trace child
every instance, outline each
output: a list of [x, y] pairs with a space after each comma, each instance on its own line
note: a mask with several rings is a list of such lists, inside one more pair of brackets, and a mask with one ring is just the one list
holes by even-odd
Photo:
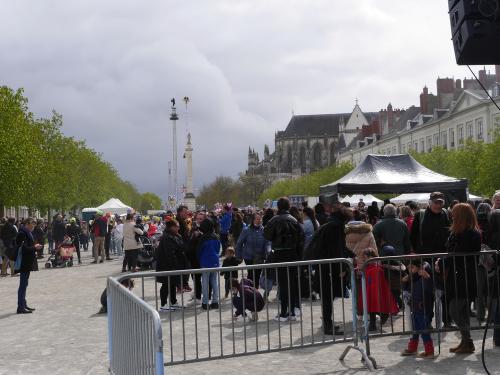
[[[369, 331], [376, 331], [376, 315], [380, 314], [382, 326], [386, 322], [390, 314], [396, 314], [399, 310], [385, 277], [383, 267], [378, 263], [370, 262], [364, 269], [366, 280], [367, 308], [370, 318]], [[357, 260], [364, 264], [365, 262], [377, 256], [375, 250], [368, 248], [361, 252]], [[362, 293], [358, 293], [358, 312], [363, 313], [363, 304]]]
[[[105, 288], [102, 294], [100, 299], [101, 303], [101, 308], [98, 313], [99, 314], [103, 314], [107, 313], [107, 288]], [[134, 288], [134, 280], [132, 279], [125, 279], [120, 282], [122, 286], [131, 290]]]
[[[406, 284], [406, 289], [409, 290], [411, 297], [410, 304], [412, 323], [414, 331], [420, 331], [428, 329], [431, 323], [433, 311], [433, 283], [430, 274], [430, 267], [428, 263], [422, 264], [422, 259], [416, 259], [411, 261], [409, 266], [410, 274], [403, 278]], [[434, 359], [434, 348], [432, 339], [430, 333], [421, 333], [425, 351], [417, 355], [422, 358]], [[417, 353], [419, 334], [415, 333], [411, 338], [406, 349], [400, 354], [403, 356], [413, 355]]]
[[[239, 266], [240, 262], [235, 256], [235, 252], [234, 247], [230, 246], [226, 249], [225, 258], [223, 262], [222, 267], [226, 267]], [[225, 299], [227, 299], [231, 290], [231, 279], [238, 278], [238, 271], [224, 271], [220, 274], [224, 276], [225, 284]]]
[[[214, 230], [214, 223], [209, 219], [204, 219], [200, 225], [200, 229], [203, 234], [200, 238], [200, 240], [197, 251], [199, 262], [201, 268], [219, 268], [219, 251], [221, 247], [221, 243]], [[219, 272], [202, 272], [202, 309], [205, 310], [219, 308]], [[212, 298], [211, 303], [209, 306], [209, 287], [212, 287]]]
[[[385, 271], [386, 279], [387, 279], [392, 293], [397, 303], [400, 311], [404, 309], [404, 305], [403, 301], [401, 297], [401, 287], [402, 279], [406, 274], [406, 267], [401, 261], [397, 260], [388, 260], [382, 262], [382, 266]], [[380, 256], [384, 257], [387, 256], [396, 256], [396, 253], [394, 247], [389, 245], [384, 245], [380, 251]]]
[[233, 278], [231, 282], [232, 291], [233, 295], [232, 302], [235, 309], [234, 318], [238, 318], [239, 316], [244, 314], [246, 309], [251, 312], [251, 320], [256, 321], [258, 320], [258, 312], [262, 310], [264, 306], [264, 300], [260, 292], [254, 288], [254, 284], [251, 280], [243, 278], [240, 283], [238, 280]]

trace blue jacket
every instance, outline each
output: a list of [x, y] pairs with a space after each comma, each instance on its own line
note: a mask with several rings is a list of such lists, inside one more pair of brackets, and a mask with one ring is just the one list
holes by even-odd
[[[424, 313], [432, 316], [434, 304], [434, 296], [433, 283], [432, 278], [424, 278], [417, 274], [411, 275], [411, 280], [407, 287], [411, 295], [411, 311], [415, 313]], [[431, 271], [427, 269], [428, 273]]]
[[222, 217], [220, 221], [220, 227], [221, 225], [220, 233], [223, 234], [228, 234], [231, 227], [232, 220], [232, 216], [231, 212], [225, 212]]
[[198, 250], [198, 256], [201, 269], [202, 268], [214, 268], [219, 267], [219, 255], [221, 244], [217, 235], [213, 233], [209, 234], [204, 234], [200, 239]]
[[253, 260], [257, 257], [263, 260], [267, 251], [267, 249], [270, 244], [264, 237], [264, 228], [262, 225], [257, 227], [250, 226], [244, 229], [240, 235], [237, 242], [236, 247], [236, 257], [242, 259], [249, 260]]

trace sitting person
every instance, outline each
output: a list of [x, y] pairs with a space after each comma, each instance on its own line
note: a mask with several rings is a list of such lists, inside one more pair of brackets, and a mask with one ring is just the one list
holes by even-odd
[[256, 321], [258, 320], [258, 312], [264, 308], [265, 302], [260, 292], [254, 288], [254, 284], [251, 280], [243, 278], [240, 283], [237, 279], [231, 279], [232, 292], [233, 296], [232, 301], [233, 305], [236, 310], [234, 314], [234, 318], [237, 318], [241, 315], [246, 315], [245, 312], [247, 310], [251, 312], [251, 320]]
[[[105, 288], [101, 295], [100, 302], [101, 300], [101, 308], [98, 313], [101, 314], [106, 314], [107, 312], [107, 288]], [[125, 279], [120, 282], [122, 286], [131, 290], [134, 288], [134, 280], [132, 279]]]
[[[376, 331], [376, 314], [380, 315], [382, 325], [386, 322], [390, 314], [396, 314], [399, 310], [396, 302], [392, 294], [384, 274], [384, 269], [379, 263], [373, 262], [369, 262], [364, 268], [366, 283], [367, 309], [370, 316], [370, 320], [369, 331]], [[374, 249], [366, 248], [357, 258], [357, 263], [364, 263], [377, 256]], [[363, 311], [363, 304], [362, 293], [358, 293], [358, 312], [360, 315]], [[357, 269], [358, 275], [361, 270]]]

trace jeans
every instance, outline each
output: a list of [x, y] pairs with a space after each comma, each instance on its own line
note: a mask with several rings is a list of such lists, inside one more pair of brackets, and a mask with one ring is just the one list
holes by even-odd
[[112, 239], [112, 244], [111, 244], [113, 251], [114, 249], [113, 253], [118, 255], [119, 256], [123, 255], [122, 240], [122, 238], [117, 238], [119, 239]]
[[27, 290], [30, 273], [29, 271], [27, 272], [20, 272], [20, 281], [18, 291], [18, 310], [22, 310], [26, 309], [27, 304], [26, 301], [26, 290]]
[[209, 284], [212, 289], [212, 303], [219, 303], [219, 276], [218, 272], [202, 272], [202, 304], [208, 304], [209, 296]]
[[[426, 314], [422, 312], [413, 312], [411, 316], [412, 317], [413, 331], [421, 331], [429, 329], [430, 324], [432, 319], [431, 319], [430, 315]], [[432, 341], [430, 333], [421, 333], [422, 339], [424, 343]], [[414, 333], [411, 339], [418, 340], [419, 338], [419, 333]]]

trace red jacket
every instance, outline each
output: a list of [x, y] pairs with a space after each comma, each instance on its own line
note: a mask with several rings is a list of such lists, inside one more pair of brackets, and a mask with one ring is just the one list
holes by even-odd
[[[366, 288], [368, 313], [381, 313], [394, 314], [399, 311], [397, 304], [393, 296], [385, 277], [383, 267], [377, 263], [369, 263], [365, 269], [366, 279]], [[361, 288], [359, 289], [357, 304], [358, 310], [358, 314], [363, 314], [363, 304]]]

